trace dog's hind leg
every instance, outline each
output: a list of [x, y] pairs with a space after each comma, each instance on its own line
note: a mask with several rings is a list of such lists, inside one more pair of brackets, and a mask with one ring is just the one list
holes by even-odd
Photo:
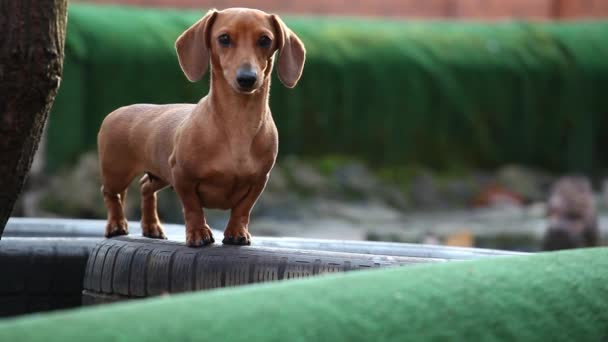
[[157, 198], [156, 193], [169, 185], [168, 183], [150, 174], [145, 174], [140, 180], [141, 197], [142, 215], [141, 224], [143, 236], [160, 239], [166, 239], [164, 232], [157, 213]]

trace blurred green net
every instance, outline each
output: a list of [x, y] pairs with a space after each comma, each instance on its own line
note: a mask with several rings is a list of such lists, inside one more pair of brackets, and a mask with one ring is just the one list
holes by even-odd
[[[304, 40], [308, 53], [303, 78], [294, 90], [285, 89], [275, 77], [271, 94], [271, 108], [279, 129], [281, 155], [345, 155], [384, 165], [423, 164], [438, 168], [454, 166], [491, 167], [506, 163], [519, 163], [561, 171], [592, 171], [607, 166], [608, 154], [601, 154], [603, 145], [608, 143], [608, 45], [608, 22], [544, 23], [513, 22], [496, 24], [452, 22], [404, 22], [332, 17], [286, 17], [286, 23]], [[48, 167], [51, 171], [73, 162], [82, 152], [95, 148], [97, 131], [104, 116], [119, 106], [135, 103], [196, 102], [207, 92], [207, 80], [194, 85], [188, 82], [179, 69], [173, 45], [178, 35], [204, 14], [205, 10], [185, 11], [71, 4], [70, 8], [63, 83], [51, 115], [48, 133]]]

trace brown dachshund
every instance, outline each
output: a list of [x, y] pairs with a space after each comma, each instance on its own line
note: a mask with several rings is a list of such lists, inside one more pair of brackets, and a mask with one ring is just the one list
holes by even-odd
[[274, 55], [278, 50], [277, 65], [279, 79], [286, 87], [293, 88], [302, 74], [305, 57], [304, 43], [276, 16], [252, 9], [234, 8], [221, 11], [211, 10], [178, 38], [175, 45], [180, 65], [188, 80], [195, 82], [201, 79], [211, 66], [209, 93], [196, 104], [176, 104], [162, 105], [140, 104], [119, 108], [107, 116], [101, 126], [98, 136], [98, 147], [102, 180], [102, 191], [108, 212], [106, 237], [129, 234], [123, 208], [128, 186], [136, 176], [146, 173], [140, 180], [142, 208], [141, 223], [144, 237], [166, 239], [157, 214], [156, 192], [169, 186], [173, 187], [182, 203], [186, 229], [186, 244], [192, 247], [203, 246], [214, 242], [211, 230], [206, 221], [203, 208], [231, 209], [230, 218], [224, 233], [223, 244], [250, 245], [249, 221], [251, 210], [264, 188], [276, 159], [278, 148], [278, 133], [268, 105], [270, 82]]

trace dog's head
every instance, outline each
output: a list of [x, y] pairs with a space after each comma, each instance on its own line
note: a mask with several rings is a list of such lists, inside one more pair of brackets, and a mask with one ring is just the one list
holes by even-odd
[[301, 76], [305, 59], [305, 49], [303, 43], [283, 22], [278, 16], [253, 9], [233, 8], [221, 11], [211, 10], [201, 19], [183, 33], [176, 41], [176, 48], [180, 65], [187, 78], [194, 83], [199, 80], [207, 73], [209, 62], [217, 73], [222, 76], [235, 91], [247, 94], [252, 93], [259, 89], [270, 75], [272, 69], [274, 53], [278, 51], [278, 77], [284, 85], [290, 88], [294, 87]]

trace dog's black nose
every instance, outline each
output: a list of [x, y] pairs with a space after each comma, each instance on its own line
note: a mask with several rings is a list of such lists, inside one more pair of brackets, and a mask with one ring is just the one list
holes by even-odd
[[245, 89], [249, 89], [252, 88], [255, 83], [257, 79], [257, 75], [255, 71], [251, 70], [238, 70], [237, 73], [237, 81], [240, 87]]

